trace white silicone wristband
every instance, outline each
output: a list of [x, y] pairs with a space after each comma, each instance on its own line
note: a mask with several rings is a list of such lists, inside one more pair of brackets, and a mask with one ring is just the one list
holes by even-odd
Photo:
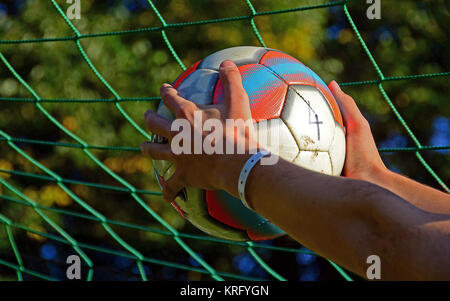
[[238, 186], [238, 190], [239, 196], [244, 206], [250, 209], [251, 210], [253, 210], [248, 204], [246, 200], [245, 193], [245, 188], [247, 179], [253, 167], [258, 163], [260, 159], [266, 156], [270, 155], [270, 152], [262, 150], [251, 156], [244, 165], [242, 169], [239, 177]]

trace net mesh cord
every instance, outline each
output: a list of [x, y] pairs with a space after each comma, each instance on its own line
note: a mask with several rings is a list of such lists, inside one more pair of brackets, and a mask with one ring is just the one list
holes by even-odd
[[[11, 262], [0, 258], [0, 264], [14, 270], [18, 280], [23, 280], [23, 274], [27, 274], [43, 280], [59, 280], [25, 266], [18, 246], [14, 238], [14, 231], [26, 231], [70, 246], [89, 269], [85, 280], [92, 280], [94, 273], [94, 263], [85, 251], [89, 250], [135, 260], [141, 280], [148, 280], [143, 264], [160, 265], [209, 275], [214, 280], [236, 279], [241, 280], [269, 280], [215, 270], [184, 241], [208, 241], [220, 244], [232, 244], [244, 247], [253, 258], [274, 280], [287, 280], [264, 261], [258, 254], [257, 249], [268, 249], [283, 252], [314, 254], [301, 249], [272, 246], [254, 242], [235, 242], [208, 236], [183, 233], [175, 229], [145, 203], [141, 195], [161, 195], [161, 191], [153, 191], [136, 188], [98, 159], [91, 150], [103, 150], [140, 153], [140, 148], [125, 146], [92, 145], [70, 131], [44, 108], [43, 103], [81, 103], [85, 104], [104, 102], [112, 104], [127, 122], [147, 140], [151, 139], [150, 134], [136, 123], [121, 106], [122, 102], [159, 101], [159, 97], [150, 97], [128, 98], [120, 96], [113, 87], [95, 67], [82, 45], [80, 40], [109, 36], [129, 35], [150, 32], [159, 32], [171, 56], [178, 64], [181, 70], [187, 70], [166, 34], [167, 30], [191, 26], [200, 26], [214, 23], [243, 21], [247, 20], [250, 27], [261, 46], [267, 47], [254, 21], [257, 17], [333, 7], [341, 7], [362, 48], [363, 52], [370, 61], [378, 76], [374, 80], [339, 83], [343, 86], [354, 86], [375, 85], [403, 128], [414, 143], [415, 147], [389, 148], [379, 148], [379, 152], [407, 152], [414, 153], [418, 161], [446, 192], [450, 192], [448, 187], [422, 156], [423, 151], [445, 150], [450, 149], [450, 145], [438, 146], [427, 146], [421, 144], [384, 89], [383, 83], [393, 81], [405, 81], [449, 76], [450, 72], [386, 77], [383, 73], [361, 35], [350, 13], [347, 1], [337, 1], [288, 9], [257, 12], [250, 0], [244, 0], [250, 14], [240, 16], [180, 23], [167, 23], [152, 1], [148, 0], [149, 8], [159, 20], [160, 26], [120, 31], [82, 34], [67, 17], [56, 1], [50, 0], [58, 15], [63, 19], [73, 32], [73, 36], [19, 40], [0, 40], [0, 44], [17, 44], [54, 42], [73, 43], [80, 55], [98, 79], [111, 94], [112, 98], [82, 99], [65, 98], [61, 99], [47, 99], [40, 96], [24, 79], [0, 51], [0, 61], [30, 94], [29, 98], [0, 97], [0, 102], [26, 102], [33, 103], [41, 114], [71, 139], [73, 143], [28, 139], [10, 136], [4, 129], [0, 129], [0, 143], [9, 148], [37, 167], [42, 173], [38, 174], [12, 170], [0, 169], [0, 173], [52, 182], [59, 186], [70, 198], [84, 209], [85, 213], [41, 205], [37, 201], [30, 198], [4, 178], [0, 177], [0, 183], [11, 195], [1, 194], [0, 200], [31, 208], [55, 231], [52, 235], [15, 222], [0, 212], [0, 224], [4, 227], [15, 262]], [[82, 152], [110, 177], [120, 184], [116, 186], [65, 178], [48, 168], [21, 149], [21, 143], [76, 149]], [[77, 184], [129, 195], [149, 216], [161, 224], [164, 230], [110, 219], [92, 207], [69, 188], [66, 184]], [[148, 257], [138, 250], [113, 230], [112, 226], [150, 232], [160, 235], [170, 236], [177, 244], [183, 250], [197, 262], [199, 266], [194, 266]], [[100, 223], [106, 232], [122, 247], [120, 251], [78, 241], [48, 216], [49, 212]], [[352, 280], [349, 274], [336, 264], [328, 260], [345, 280]]]

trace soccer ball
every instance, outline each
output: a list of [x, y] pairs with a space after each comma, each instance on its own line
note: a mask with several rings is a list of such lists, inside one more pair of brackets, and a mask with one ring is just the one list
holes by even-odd
[[[181, 96], [198, 104], [204, 105], [221, 103], [224, 98], [222, 86], [218, 73], [221, 62], [225, 60], [231, 60], [237, 65], [242, 77], [243, 85], [249, 97], [252, 116], [256, 123], [266, 123], [264, 130], [258, 130], [258, 139], [265, 142], [260, 144], [284, 159], [305, 168], [331, 175], [340, 175], [345, 160], [345, 138], [343, 122], [337, 103], [327, 86], [313, 71], [296, 59], [280, 51], [261, 47], [242, 46], [221, 50], [197, 62], [180, 75], [173, 84]], [[217, 237], [238, 241], [271, 239], [283, 235], [283, 231], [261, 216], [245, 207], [240, 200], [223, 191], [207, 191], [186, 186], [171, 205], [185, 218], [204, 232]], [[154, 160], [153, 164], [159, 184], [168, 179], [176, 170], [169, 161]], [[277, 132], [279, 142], [275, 150], [270, 143], [270, 139], [261, 139], [265, 136], [270, 135], [272, 130]], [[157, 113], [170, 120], [174, 119], [173, 114], [161, 103]], [[154, 141], [163, 141], [155, 136]]]

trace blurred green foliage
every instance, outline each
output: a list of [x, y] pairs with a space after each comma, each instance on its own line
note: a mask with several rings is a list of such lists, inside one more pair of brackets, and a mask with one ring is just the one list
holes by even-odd
[[[365, 12], [368, 5], [363, 1], [350, 1], [349, 10], [357, 26], [385, 76], [398, 76], [449, 71], [449, 3], [445, 1], [382, 1], [381, 20], [367, 20]], [[342, 6], [255, 17], [255, 22], [267, 46], [289, 53], [309, 66], [327, 82], [334, 79], [341, 83], [378, 79], [377, 74], [344, 16]], [[81, 43], [94, 65], [121, 97], [157, 97], [160, 84], [173, 81], [182, 70], [168, 50], [159, 31], [81, 39]], [[71, 40], [40, 43], [0, 44], [0, 51], [19, 74], [44, 99], [84, 99], [113, 97], [88, 66]], [[428, 79], [395, 81], [383, 83], [388, 94], [422, 144], [427, 145], [435, 141], [449, 145], [450, 116], [448, 76]], [[112, 102], [106, 103], [44, 103], [44, 107], [69, 130], [93, 145], [137, 147], [145, 139], [123, 117]], [[260, 45], [247, 20], [166, 29], [166, 34], [185, 67], [219, 49], [241, 45]], [[72, 20], [76, 28], [83, 34], [119, 31], [161, 25], [154, 12], [140, 1], [102, 1], [82, 0], [81, 20]], [[73, 36], [74, 34], [49, 1], [29, 1], [23, 2], [14, 14], [10, 11], [13, 4], [6, 5], [9, 11], [0, 15], [0, 40], [16, 40]], [[21, 148], [38, 161], [65, 178], [121, 186], [78, 149], [20, 143]], [[379, 146], [414, 146], [374, 84], [344, 87], [353, 96], [369, 121]], [[38, 111], [33, 103], [0, 101], [0, 129], [13, 137], [74, 143]], [[113, 192], [75, 184], [67, 184], [77, 195], [108, 218], [163, 229], [127, 193]], [[168, 24], [249, 15], [249, 9], [244, 1], [171, 0], [154, 3]], [[94, 155], [115, 172], [139, 189], [158, 190], [150, 161], [137, 152], [93, 150]], [[177, 246], [171, 237], [142, 231], [113, 227], [118, 233], [143, 254], [156, 258], [189, 264], [189, 256]], [[54, 183], [0, 173], [1, 176], [39, 204], [86, 212]], [[99, 223], [76, 219], [49, 212], [48, 215], [78, 240], [112, 248], [121, 249]], [[232, 262], [236, 255], [246, 250], [242, 247], [194, 240], [187, 242], [216, 269], [229, 272], [243, 272]], [[14, 234], [24, 261], [44, 273], [50, 273], [49, 265], [41, 264], [42, 246], [48, 241], [44, 238], [21, 230], [15, 230]], [[412, 153], [387, 153], [382, 156], [390, 167], [424, 183], [439, 187]], [[45, 232], [50, 230], [31, 208], [1, 199], [0, 212], [14, 221]], [[142, 195], [147, 204], [171, 225], [183, 232], [202, 234], [181, 217], [158, 196]], [[40, 170], [9, 147], [4, 141], [0, 141], [0, 168], [43, 174]], [[279, 272], [290, 279], [297, 279], [303, 270], [295, 264], [295, 255], [273, 252], [263, 258]], [[0, 98], [32, 97], [2, 63], [0, 69]], [[446, 183], [450, 177], [450, 160], [447, 151], [427, 151], [422, 154]], [[149, 108], [155, 108], [157, 101], [134, 101], [120, 104], [141, 128], [145, 129], [143, 114]], [[326, 1], [264, 1], [254, 1], [255, 11], [268, 11], [322, 3]], [[14, 260], [4, 229], [0, 228], [0, 258]], [[198, 273], [177, 271], [171, 278], [210, 279]], [[321, 261], [321, 279], [339, 278], [331, 268]], [[100, 258], [98, 263], [108, 275], [118, 271], [108, 269], [111, 258]], [[164, 279], [166, 271], [158, 266], [150, 266], [155, 279]], [[299, 246], [286, 236], [272, 243], [279, 246]], [[14, 274], [10, 269], [0, 267], [0, 279], [10, 279]], [[14, 195], [4, 187], [0, 186], [0, 194]], [[57, 1], [64, 10], [69, 6], [64, 1]], [[55, 262], [64, 265], [64, 255]], [[68, 248], [59, 250], [64, 254], [71, 254]]]

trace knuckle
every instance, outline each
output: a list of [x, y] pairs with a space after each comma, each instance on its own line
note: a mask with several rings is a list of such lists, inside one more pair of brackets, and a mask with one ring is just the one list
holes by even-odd
[[181, 117], [186, 118], [193, 115], [193, 114], [196, 109], [196, 107], [194, 103], [188, 102], [184, 102], [178, 106], [178, 113]]
[[223, 72], [225, 76], [229, 76], [229, 75], [234, 73], [235, 71], [234, 69], [230, 68], [225, 68], [224, 67]]
[[361, 115], [360, 118], [359, 122], [361, 127], [365, 129], [370, 129], [370, 125], [368, 121]]
[[175, 115], [181, 118], [185, 118], [186, 120], [187, 116], [187, 112], [180, 107], [178, 107], [177, 109], [176, 107]]
[[172, 97], [177, 94], [177, 92], [174, 88], [166, 86], [166, 87], [161, 88], [161, 95], [163, 99], [166, 98]]
[[185, 103], [185, 104], [191, 112], [193, 112], [197, 110], [198, 110], [198, 109], [197, 105], [193, 102], [189, 102], [191, 101]]
[[361, 117], [356, 120], [355, 119], [354, 126], [355, 130], [360, 132], [364, 132], [371, 131], [371, 128], [369, 123], [365, 118], [361, 116]]
[[342, 94], [336, 98], [340, 101], [344, 106], [351, 106], [356, 105], [355, 102], [352, 97], [342, 92]]
[[356, 103], [353, 97], [349, 95], [344, 93], [344, 95], [348, 102], [354, 103], [356, 106]]
[[232, 82], [237, 79], [240, 75], [239, 71], [235, 69], [228, 68], [224, 70], [225, 80], [228, 82]]

